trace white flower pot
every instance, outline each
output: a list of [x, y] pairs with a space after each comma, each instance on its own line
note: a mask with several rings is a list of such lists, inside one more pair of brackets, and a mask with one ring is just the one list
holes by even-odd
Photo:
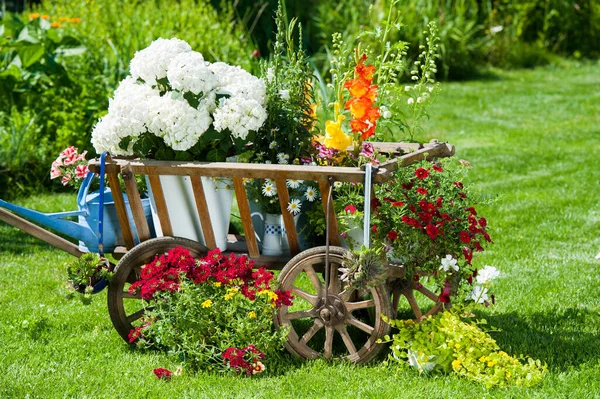
[[[186, 176], [175, 176], [161, 175], [160, 180], [174, 236], [186, 238], [196, 241], [206, 245], [197, 209], [190, 178]], [[202, 177], [202, 182], [204, 189], [217, 247], [223, 251], [227, 250], [227, 235], [229, 227], [233, 194], [232, 185], [230, 179], [219, 179], [217, 184], [211, 177]], [[148, 184], [151, 202], [151, 207], [157, 238], [164, 235], [161, 227], [150, 185]]]
[[[264, 232], [262, 246], [262, 254], [268, 256], [274, 256], [289, 255], [290, 251], [289, 246], [285, 232], [283, 217], [281, 214], [274, 214], [266, 213], [264, 221]], [[299, 215], [295, 215], [294, 218], [294, 223], [298, 223]]]
[[341, 244], [343, 248], [348, 249], [359, 250], [362, 246], [364, 242], [364, 231], [362, 222], [357, 219], [349, 220], [349, 225], [350, 229], [346, 233], [346, 237], [341, 236]]

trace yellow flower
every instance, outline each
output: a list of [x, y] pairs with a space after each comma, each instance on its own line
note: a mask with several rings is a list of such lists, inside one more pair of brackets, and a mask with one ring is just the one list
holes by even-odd
[[326, 121], [326, 125], [325, 129], [326, 133], [323, 143], [326, 147], [336, 149], [340, 151], [345, 151], [348, 147], [352, 145], [352, 137], [348, 135], [343, 131], [341, 126], [343, 121], [346, 117], [343, 115], [338, 115], [336, 122], [330, 121]]
[[454, 370], [458, 370], [461, 366], [461, 363], [459, 359], [455, 359], [452, 363], [452, 366]]
[[487, 363], [487, 366], [491, 368], [492, 367], [498, 362], [496, 361], [491, 361]]
[[222, 283], [220, 282], [215, 282], [213, 285], [216, 287], [221, 287]]
[[256, 318], [257, 315], [256, 314], [254, 311], [250, 311], [248, 314], [248, 317], [251, 318]]
[[211, 307], [212, 303], [213, 302], [209, 299], [206, 300], [201, 304], [202, 308], [207, 308]]
[[225, 300], [229, 300], [233, 298], [235, 294], [236, 293], [231, 293], [231, 292], [227, 294], [224, 297]]
[[230, 289], [229, 287], [227, 291], [231, 293], [236, 293], [240, 290], [236, 287], [231, 287]]
[[457, 343], [457, 344], [454, 345], [455, 349], [460, 349], [461, 347], [461, 345]]

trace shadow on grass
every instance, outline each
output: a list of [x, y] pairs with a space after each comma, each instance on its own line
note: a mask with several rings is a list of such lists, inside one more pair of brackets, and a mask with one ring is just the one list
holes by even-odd
[[49, 244], [26, 233], [10, 225], [0, 222], [0, 254], [4, 253], [16, 255], [38, 252], [40, 250], [45, 250], [53, 247]]
[[490, 325], [503, 331], [491, 333], [502, 350], [517, 356], [521, 354], [546, 362], [551, 370], [558, 371], [564, 371], [571, 367], [578, 367], [584, 363], [600, 358], [600, 321], [599, 312], [583, 308], [575, 308], [571, 307], [563, 310], [533, 313], [525, 316], [514, 312], [506, 314], [489, 316], [487, 319]]

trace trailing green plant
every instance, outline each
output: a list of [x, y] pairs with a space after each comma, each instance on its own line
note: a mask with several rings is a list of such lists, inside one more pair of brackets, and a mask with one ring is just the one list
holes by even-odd
[[110, 280], [114, 274], [110, 269], [110, 264], [106, 259], [95, 253], [84, 253], [78, 258], [68, 263], [66, 269], [69, 286], [74, 290], [84, 294], [88, 298], [94, 291], [94, 286], [99, 283], [102, 279]]
[[[487, 333], [482, 330], [476, 322], [463, 320], [458, 314], [452, 311], [445, 311], [418, 322], [411, 320], [390, 320], [384, 317], [384, 320], [400, 331], [390, 337], [386, 336], [384, 342], [389, 342], [391, 350], [388, 360], [415, 368], [421, 373], [428, 372], [454, 373], [482, 384], [488, 388], [493, 387], [519, 386], [528, 387], [538, 384], [547, 372], [547, 364], [522, 355], [518, 357], [512, 356], [501, 350], [495, 340]], [[484, 323], [483, 319], [479, 324]]]

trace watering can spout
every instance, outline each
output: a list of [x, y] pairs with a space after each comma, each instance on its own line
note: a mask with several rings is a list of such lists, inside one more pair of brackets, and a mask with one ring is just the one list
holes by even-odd
[[86, 242], [92, 242], [97, 239], [96, 236], [89, 226], [84, 226], [72, 221], [63, 219], [69, 217], [87, 216], [87, 211], [84, 210], [68, 212], [50, 213], [44, 213], [22, 207], [0, 199], [0, 207], [6, 209], [35, 223], [59, 232], [69, 237]]

